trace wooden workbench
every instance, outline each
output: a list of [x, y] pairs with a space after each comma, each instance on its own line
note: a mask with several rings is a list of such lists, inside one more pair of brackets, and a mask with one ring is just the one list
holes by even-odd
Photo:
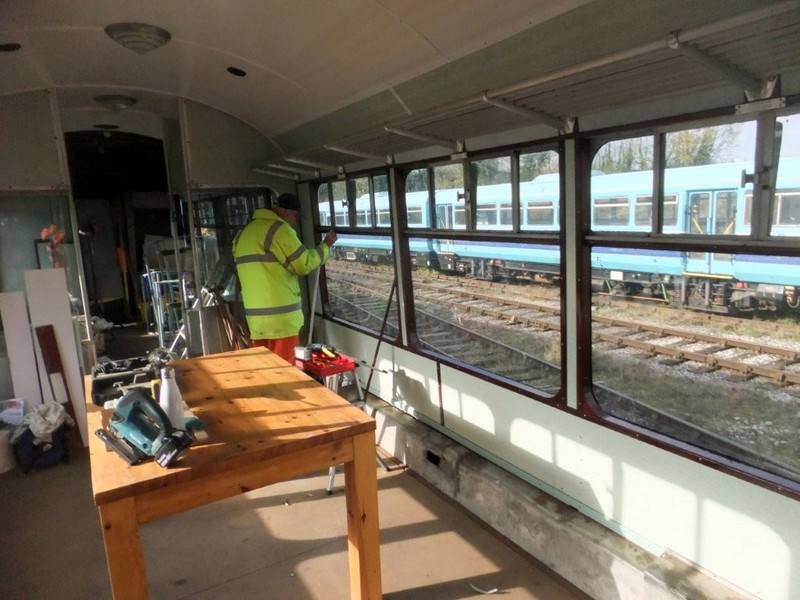
[[194, 414], [205, 422], [208, 441], [194, 445], [170, 469], [161, 468], [151, 460], [131, 467], [103, 444], [93, 431], [105, 426], [110, 412], [94, 405], [91, 399], [91, 378], [87, 378], [86, 395], [93, 492], [100, 516], [114, 600], [148, 598], [148, 591], [138, 525], [268, 485], [344, 463], [351, 592], [351, 599], [370, 600], [381, 598], [381, 589], [374, 423], [366, 414], [264, 348], [255, 348], [173, 362], [176, 378], [185, 401]]

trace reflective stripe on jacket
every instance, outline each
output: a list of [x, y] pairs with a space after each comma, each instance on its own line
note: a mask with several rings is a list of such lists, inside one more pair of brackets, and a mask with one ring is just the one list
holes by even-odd
[[233, 253], [240, 282], [245, 313], [251, 339], [274, 339], [292, 336], [299, 333], [304, 321], [298, 276], [308, 274], [328, 260], [331, 250], [324, 242], [312, 249], [307, 249], [302, 243], [292, 226], [270, 209], [256, 209], [253, 218], [235, 238], [233, 244]]

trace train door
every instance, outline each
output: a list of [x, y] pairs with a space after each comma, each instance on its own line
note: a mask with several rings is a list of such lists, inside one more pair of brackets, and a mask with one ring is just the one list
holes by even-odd
[[[689, 191], [687, 207], [687, 233], [695, 235], [734, 235], [737, 199], [737, 191], [733, 190]], [[731, 276], [733, 272], [732, 263], [732, 255], [727, 253], [705, 252], [687, 252], [686, 257], [685, 271], [691, 273], [698, 273], [716, 275], [726, 277]]]

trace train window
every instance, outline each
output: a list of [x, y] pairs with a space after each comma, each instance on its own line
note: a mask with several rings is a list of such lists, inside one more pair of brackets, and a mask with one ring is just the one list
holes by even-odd
[[744, 201], [743, 209], [742, 222], [745, 227], [749, 227], [751, 224], [752, 205], [753, 199], [753, 194], [751, 190], [745, 194]]
[[649, 227], [652, 223], [652, 196], [635, 196], [634, 223], [637, 226]]
[[629, 197], [618, 196], [616, 197], [602, 197], [594, 198], [592, 216], [593, 227], [612, 227], [627, 226], [629, 222]]
[[331, 183], [331, 194], [334, 213], [334, 225], [344, 227], [350, 226], [349, 209], [349, 203], [347, 193], [347, 186], [345, 181], [335, 181]]
[[319, 186], [317, 191], [319, 224], [323, 227], [330, 227], [331, 223], [330, 198], [330, 195], [327, 183], [324, 183]]
[[365, 196], [362, 196], [356, 199], [356, 227], [372, 227], [371, 216], [371, 205], [369, 195]]
[[556, 151], [544, 151], [542, 152], [524, 153], [519, 156], [520, 204], [520, 229], [524, 231], [557, 231], [560, 226], [558, 219], [558, 205], [560, 193], [559, 155]]
[[434, 167], [434, 195], [436, 220], [435, 227], [439, 229], [466, 229], [467, 224], [465, 206], [466, 193], [464, 187], [464, 177], [463, 166], [459, 163]]
[[383, 318], [387, 315], [386, 335], [393, 339], [397, 334], [397, 316], [395, 311], [386, 312], [392, 282], [394, 278], [394, 264], [391, 237], [383, 235], [373, 235], [366, 232], [358, 235], [340, 234], [336, 244], [332, 247], [331, 258], [325, 267], [328, 307], [331, 315], [348, 322], [377, 332], [381, 330]]
[[414, 299], [416, 335], [423, 349], [531, 389], [545, 398], [559, 392], [561, 353], [560, 285], [561, 255], [559, 245], [533, 244], [438, 238], [409, 240], [412, 262], [417, 266], [437, 267], [437, 273], [428, 268], [415, 268], [411, 274]]
[[388, 175], [374, 175], [372, 178], [372, 195], [374, 199], [376, 223], [377, 227], [391, 227], [390, 196], [389, 197]]
[[664, 194], [663, 215], [663, 222], [664, 230], [666, 231], [668, 227], [673, 229], [678, 223], [678, 194]]
[[[651, 231], [652, 225], [652, 196], [648, 195], [646, 196], [636, 196], [635, 201], [634, 224], [638, 227], [640, 231]], [[665, 194], [664, 198], [663, 213], [663, 224], [664, 228], [674, 228], [677, 224], [678, 217], [677, 212], [677, 207], [678, 199], [677, 194]]]
[[794, 190], [776, 194], [775, 201], [775, 207], [773, 213], [773, 228], [772, 233], [775, 235], [800, 235], [800, 190]]
[[[645, 198], [652, 198], [653, 188], [653, 136], [639, 137], [612, 141], [605, 144], [595, 154], [592, 165], [591, 189], [592, 205], [592, 228], [596, 230], [613, 231], [625, 231], [636, 225], [639, 232], [645, 225], [649, 231], [653, 225], [636, 222], [631, 224], [631, 205], [636, 197]], [[640, 218], [647, 209], [641, 207], [638, 214]], [[634, 204], [635, 217], [637, 204]], [[643, 200], [639, 206], [646, 204]]]
[[[592, 373], [595, 399], [605, 413], [623, 421], [761, 469], [800, 481], [800, 446], [795, 442], [800, 419], [792, 383], [800, 378], [784, 358], [800, 342], [800, 328], [793, 316], [800, 307], [800, 258], [773, 252], [761, 255], [694, 253], [627, 247], [594, 247], [591, 254], [592, 276]], [[736, 315], [760, 314], [769, 315], [762, 319], [731, 319]]]
[[556, 214], [554, 201], [537, 201], [531, 200], [525, 204], [525, 216], [524, 220], [525, 229], [534, 229], [538, 226], [551, 227], [555, 224]]
[[369, 181], [368, 177], [349, 179], [349, 183], [352, 189], [352, 195], [355, 199], [355, 227], [372, 227], [372, 206]]
[[499, 224], [505, 229], [510, 229], [513, 225], [512, 205], [511, 202], [502, 202], [499, 207]]
[[405, 198], [407, 221], [409, 227], [420, 228], [425, 228], [430, 227], [429, 218], [430, 207], [429, 202], [428, 170], [423, 168], [410, 171], [407, 176], [405, 183]]
[[752, 182], [742, 187], [742, 172], [753, 173], [754, 166], [756, 125], [754, 120], [740, 123], [735, 123], [669, 132], [665, 136], [665, 162], [664, 181], [665, 191], [673, 192], [686, 199], [685, 207], [677, 212], [683, 224], [667, 233], [683, 233], [697, 235], [745, 235], [750, 233], [747, 228], [736, 228], [736, 223], [749, 224], [752, 201]]
[[[511, 156], [493, 158], [470, 162], [470, 170], [476, 218], [476, 230], [494, 230], [511, 229], [511, 217], [510, 210], [512, 194], [511, 177]], [[506, 217], [501, 216], [504, 204], [507, 208]]]
[[391, 216], [388, 193], [383, 193], [376, 196], [376, 219], [378, 227], [391, 227]]
[[780, 142], [779, 161], [775, 186], [776, 192], [773, 206], [771, 235], [778, 236], [800, 236], [800, 113], [776, 118], [776, 139]]
[[[465, 207], [461, 206], [449, 207], [453, 210], [451, 210], [452, 217], [451, 221], [454, 229], [465, 229], [467, 221], [466, 216], [466, 211]], [[442, 220], [446, 220], [446, 218]]]

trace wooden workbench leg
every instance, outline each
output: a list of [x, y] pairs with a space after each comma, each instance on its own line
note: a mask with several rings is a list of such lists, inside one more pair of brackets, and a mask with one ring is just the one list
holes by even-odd
[[102, 530], [113, 600], [142, 600], [148, 598], [147, 582], [135, 509], [134, 498], [129, 498], [98, 506]]
[[374, 431], [354, 437], [354, 460], [345, 464], [345, 483], [348, 524], [348, 544], [351, 596], [352, 600], [377, 600], [382, 598], [377, 490], [377, 479], [375, 459], [375, 442]]

